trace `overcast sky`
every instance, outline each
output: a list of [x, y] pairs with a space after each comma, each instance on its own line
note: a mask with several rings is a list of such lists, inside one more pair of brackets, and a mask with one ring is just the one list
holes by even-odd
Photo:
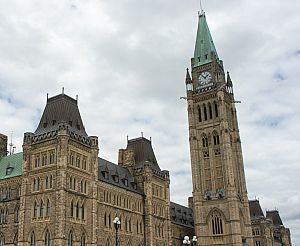
[[[79, 106], [88, 135], [97, 135], [100, 140], [100, 156], [116, 163], [118, 148], [126, 148], [126, 135], [130, 138], [139, 137], [143, 131], [146, 138], [152, 136], [153, 145], [160, 167], [171, 172], [171, 197], [173, 201], [186, 205], [192, 189], [191, 185], [186, 102], [179, 97], [185, 96], [185, 69], [190, 66], [190, 59], [193, 54], [197, 24], [198, 0], [121, 0], [117, 1], [101, 0], [43, 0], [11, 1], [0, 0], [0, 132], [9, 135], [13, 130], [13, 138], [18, 152], [22, 151], [23, 132], [35, 131], [45, 105], [47, 92], [51, 96], [58, 94], [64, 85], [65, 93], [73, 97], [79, 94]], [[224, 61], [225, 69], [231, 72], [236, 100], [243, 101], [237, 107], [244, 158], [249, 199], [258, 197], [264, 210], [278, 208], [286, 226], [291, 228], [293, 245], [300, 245], [300, 167], [299, 163], [300, 109], [300, 1], [292, 0], [208, 0], [203, 2], [207, 18], [219, 56]]]

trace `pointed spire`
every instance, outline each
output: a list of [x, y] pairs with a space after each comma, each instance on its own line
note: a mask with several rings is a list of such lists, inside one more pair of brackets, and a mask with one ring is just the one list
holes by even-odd
[[186, 70], [186, 84], [191, 84], [192, 82], [191, 76], [190, 75], [188, 67]]
[[227, 81], [226, 79], [227, 83], [227, 87], [228, 86], [232, 87], [233, 84], [232, 83], [231, 76], [230, 78], [230, 74], [227, 70]]
[[198, 29], [197, 32], [196, 43], [194, 53], [194, 64], [193, 66], [195, 67], [211, 62], [215, 59], [219, 60], [217, 52], [207, 23], [205, 14], [203, 10], [199, 13]]

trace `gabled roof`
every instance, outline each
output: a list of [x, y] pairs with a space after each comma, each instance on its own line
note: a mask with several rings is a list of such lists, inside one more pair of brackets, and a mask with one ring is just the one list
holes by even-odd
[[36, 135], [38, 135], [57, 130], [60, 123], [64, 123], [68, 125], [70, 131], [82, 136], [87, 137], [87, 134], [84, 127], [76, 100], [64, 94], [61, 94], [47, 99], [47, 103], [42, 116], [39, 124], [35, 132]]
[[22, 153], [11, 154], [13, 155], [6, 156], [0, 159], [0, 180], [6, 179], [14, 177], [21, 176], [22, 174], [22, 169], [23, 153], [21, 152]]
[[270, 210], [272, 211], [268, 211], [267, 210], [266, 215], [267, 218], [272, 220], [273, 221], [273, 225], [276, 227], [282, 226], [283, 224], [283, 223], [280, 216], [278, 211], [276, 210]]
[[152, 147], [151, 141], [143, 137], [139, 137], [141, 138], [137, 138], [129, 140], [128, 139], [127, 148], [127, 149], [131, 149], [134, 150], [134, 155], [136, 166], [136, 168], [144, 168], [145, 165], [150, 165], [153, 169], [157, 171], [161, 171], [161, 170], [158, 164]]
[[98, 170], [99, 168], [98, 178], [99, 180], [110, 184], [126, 190], [141, 194], [143, 194], [143, 191], [138, 187], [136, 182], [134, 178], [130, 173], [127, 168], [118, 165], [101, 158], [98, 158]]
[[249, 204], [250, 214], [251, 219], [264, 218], [265, 218], [264, 214], [260, 205], [259, 200], [249, 200]]
[[196, 41], [194, 53], [194, 67], [196, 67], [213, 61], [214, 55], [218, 61], [218, 55], [207, 23], [205, 14], [203, 11], [199, 16], [198, 27]]

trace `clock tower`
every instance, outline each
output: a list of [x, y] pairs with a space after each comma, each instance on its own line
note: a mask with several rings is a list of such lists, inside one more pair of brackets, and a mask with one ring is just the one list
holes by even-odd
[[189, 135], [193, 188], [193, 205], [195, 224], [195, 233], [198, 238], [198, 246], [225, 245], [239, 246], [244, 245], [253, 246], [251, 225], [241, 145], [232, 82], [229, 73], [225, 74], [223, 64], [218, 55], [207, 23], [205, 14], [203, 11], [199, 16], [198, 28], [194, 56], [191, 60], [191, 73], [187, 70], [186, 80], [188, 111]]

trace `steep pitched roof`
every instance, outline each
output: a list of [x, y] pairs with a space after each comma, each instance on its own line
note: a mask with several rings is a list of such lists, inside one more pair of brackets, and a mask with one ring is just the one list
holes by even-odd
[[171, 222], [175, 224], [177, 224], [188, 227], [193, 228], [194, 226], [193, 211], [192, 209], [176, 203], [172, 202], [170, 202], [170, 212]]
[[98, 180], [102, 181], [126, 190], [141, 194], [143, 194], [143, 191], [138, 187], [134, 178], [130, 173], [127, 168], [118, 165], [104, 159], [100, 158], [98, 158], [98, 170], [99, 168], [98, 176]]
[[141, 138], [137, 138], [129, 140], [128, 139], [127, 148], [128, 149], [130, 149], [134, 150], [135, 155], [134, 155], [136, 166], [136, 168], [143, 168], [145, 164], [151, 164], [151, 165], [154, 170], [161, 171], [161, 170], [157, 162], [152, 146], [151, 141], [143, 137], [139, 137]]
[[249, 203], [250, 215], [251, 219], [264, 218], [264, 214], [260, 205], [259, 201], [257, 200], [250, 200]]
[[23, 153], [21, 152], [22, 153], [11, 154], [13, 155], [6, 156], [0, 159], [0, 180], [6, 179], [14, 177], [21, 176], [22, 174], [22, 169]]
[[42, 134], [52, 131], [57, 130], [59, 123], [66, 123], [71, 131], [87, 138], [87, 134], [84, 127], [76, 100], [64, 94], [61, 94], [47, 99], [47, 103], [42, 116], [39, 124], [35, 132], [36, 136]]
[[273, 221], [273, 225], [276, 227], [282, 226], [283, 224], [283, 223], [280, 216], [278, 211], [276, 210], [271, 210], [273, 211], [268, 211], [266, 212], [266, 216], [267, 218], [272, 220]]
[[198, 27], [196, 41], [194, 53], [194, 67], [196, 67], [213, 61], [213, 57], [214, 55], [218, 61], [218, 55], [207, 23], [205, 13], [201, 13], [199, 16]]

